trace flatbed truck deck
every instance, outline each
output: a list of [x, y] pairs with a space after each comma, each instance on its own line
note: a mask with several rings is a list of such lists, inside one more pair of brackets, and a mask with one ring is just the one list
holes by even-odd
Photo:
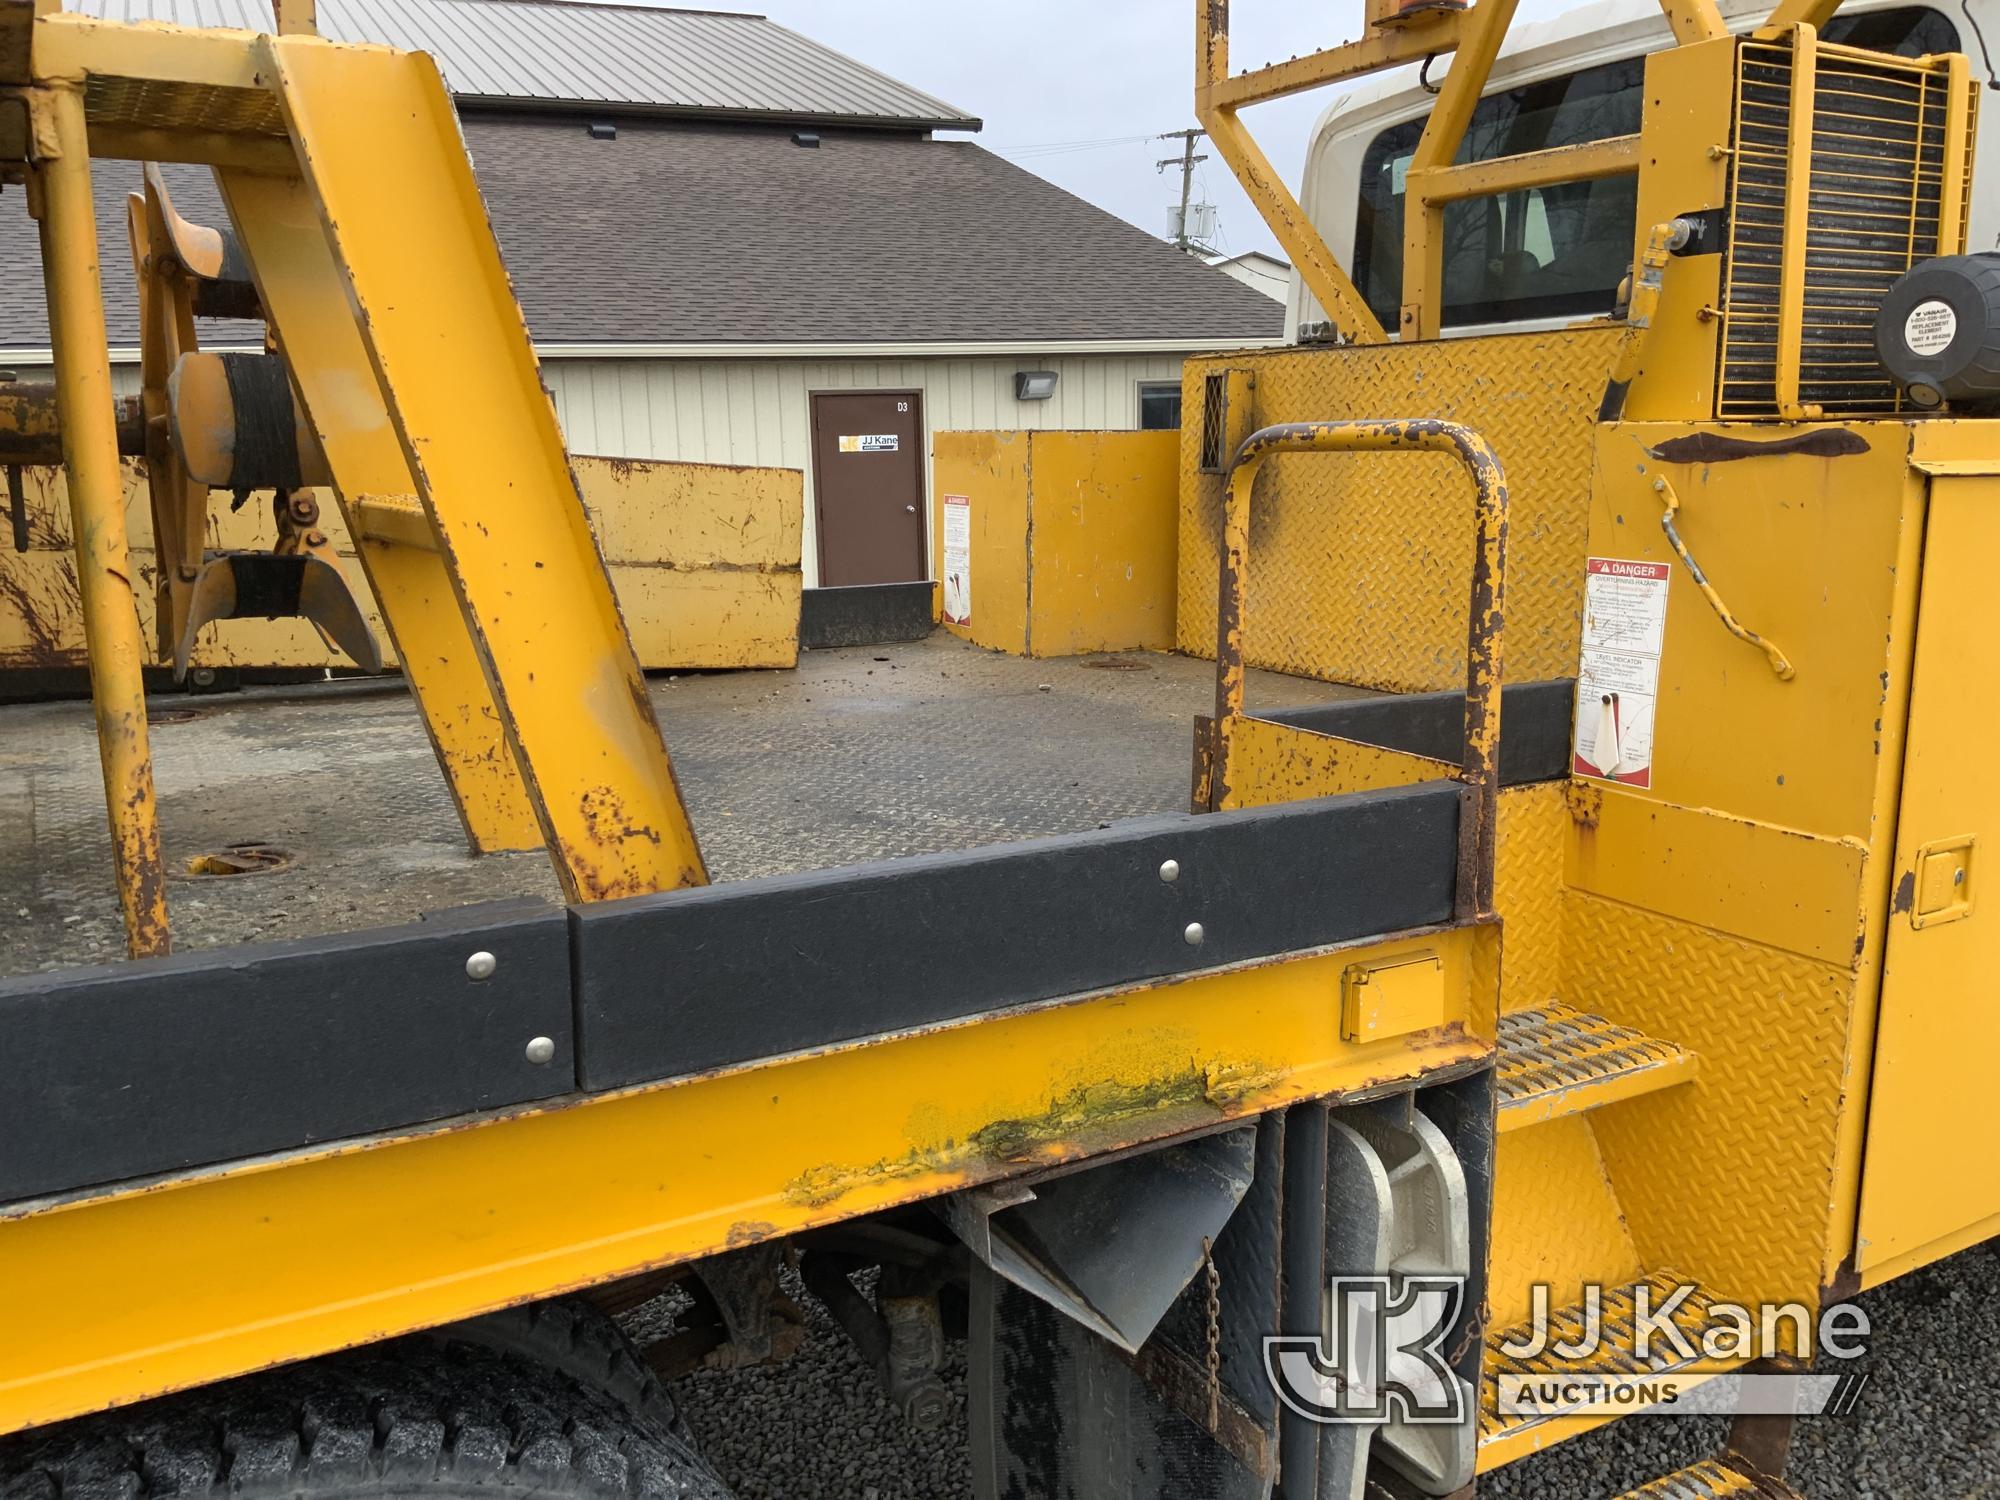
[[[651, 675], [648, 686], [716, 881], [771, 876], [1096, 828], [1110, 820], [1188, 808], [1190, 721], [1213, 701], [1213, 665], [1187, 656], [1139, 652], [1037, 661], [987, 651], [940, 632], [918, 642], [804, 652], [798, 670]], [[545, 852], [472, 856], [415, 705], [395, 677], [156, 699], [149, 704], [179, 952], [384, 926], [467, 903], [523, 898], [562, 899]], [[87, 703], [53, 702], [0, 707], [0, 905], [0, 975], [119, 960], [124, 944]], [[1252, 675], [1251, 702], [1272, 709], [1322, 702], [1353, 690], [1261, 670]], [[275, 851], [276, 869], [244, 850], [245, 875], [194, 875], [188, 864], [249, 843]]]

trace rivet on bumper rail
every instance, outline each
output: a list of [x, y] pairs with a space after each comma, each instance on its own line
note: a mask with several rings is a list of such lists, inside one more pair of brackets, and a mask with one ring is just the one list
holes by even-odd
[[475, 981], [483, 981], [492, 977], [497, 968], [497, 961], [494, 954], [488, 951], [481, 950], [470, 955], [466, 961], [465, 970], [468, 977]]
[[1202, 924], [1198, 922], [1191, 922], [1185, 927], [1183, 935], [1186, 943], [1192, 946], [1200, 945], [1204, 941], [1205, 933]]
[[552, 1039], [546, 1036], [536, 1036], [529, 1041], [525, 1050], [526, 1059], [532, 1064], [540, 1066], [551, 1062], [555, 1054], [555, 1044]]

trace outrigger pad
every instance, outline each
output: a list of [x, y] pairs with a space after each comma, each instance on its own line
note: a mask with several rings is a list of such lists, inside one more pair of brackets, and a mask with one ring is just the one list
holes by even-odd
[[230, 552], [211, 555], [200, 568], [191, 595], [188, 618], [175, 651], [174, 674], [177, 682], [185, 677], [199, 632], [208, 624], [223, 619], [304, 617], [366, 672], [381, 671], [380, 651], [356, 600], [338, 570], [322, 559], [308, 554], [280, 554], [264, 552]]

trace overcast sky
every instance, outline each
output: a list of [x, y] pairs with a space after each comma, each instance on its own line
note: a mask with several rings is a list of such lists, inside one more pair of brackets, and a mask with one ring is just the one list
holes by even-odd
[[[1179, 151], [1179, 143], [1156, 139], [1161, 133], [1193, 126], [1193, 5], [1187, 0], [768, 0], [735, 5], [723, 0], [717, 8], [756, 10], [984, 120], [977, 142], [1156, 235], [1167, 233], [1167, 210], [1178, 200], [1178, 174], [1157, 172], [1155, 162]], [[1363, 0], [1239, 0], [1232, 6], [1232, 70], [1240, 71], [1331, 45], [1359, 33]], [[1327, 89], [1245, 111], [1256, 137], [1295, 191], [1312, 125], [1336, 91]], [[1211, 152], [1197, 170], [1195, 199], [1219, 206], [1219, 244], [1230, 253], [1278, 247], [1224, 163]], [[1554, 14], [1561, 0], [1523, 0], [1519, 19]]]

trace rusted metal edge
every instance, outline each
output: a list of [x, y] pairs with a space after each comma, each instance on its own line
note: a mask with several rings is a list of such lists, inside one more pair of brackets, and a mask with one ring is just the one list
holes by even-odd
[[1273, 454], [1312, 452], [1425, 452], [1450, 454], [1465, 468], [1475, 491], [1475, 542], [1467, 635], [1467, 662], [1456, 912], [1460, 919], [1492, 913], [1504, 627], [1504, 596], [1508, 495], [1504, 470], [1485, 437], [1465, 425], [1437, 418], [1282, 423], [1261, 429], [1246, 437], [1230, 463], [1223, 520], [1218, 598], [1216, 708], [1207, 778], [1208, 806], [1219, 807], [1229, 791], [1229, 748], [1232, 725], [1243, 717], [1245, 666], [1243, 639], [1253, 487], [1262, 462]]

